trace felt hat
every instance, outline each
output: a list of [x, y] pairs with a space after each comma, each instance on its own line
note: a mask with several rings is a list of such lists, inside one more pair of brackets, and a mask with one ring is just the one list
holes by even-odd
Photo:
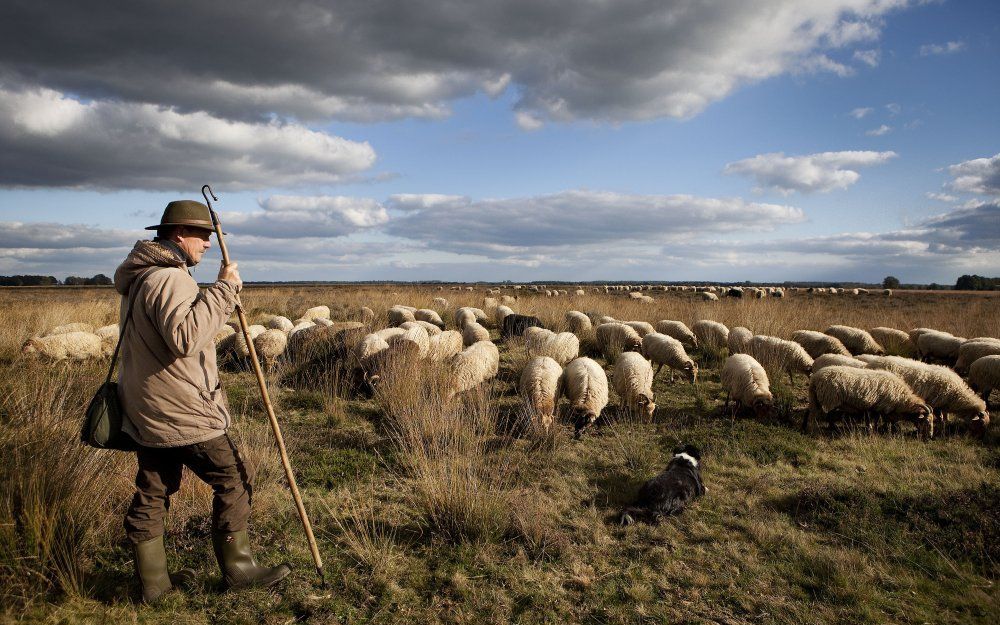
[[160, 223], [144, 228], [148, 230], [155, 230], [162, 226], [178, 225], [215, 231], [209, 207], [199, 201], [185, 200], [179, 200], [168, 203], [161, 218]]

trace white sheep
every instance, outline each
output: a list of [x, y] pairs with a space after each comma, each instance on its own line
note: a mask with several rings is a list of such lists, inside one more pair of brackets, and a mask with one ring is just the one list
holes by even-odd
[[292, 327], [288, 332], [289, 338], [290, 338], [299, 332], [316, 327], [316, 325], [313, 321], [309, 320], [305, 320], [299, 322]]
[[415, 310], [411, 310], [407, 307], [396, 305], [388, 309], [387, 314], [389, 325], [398, 327], [404, 323], [414, 321], [416, 320], [415, 314]]
[[869, 332], [876, 342], [884, 348], [886, 352], [895, 355], [911, 356], [916, 354], [916, 346], [912, 341], [907, 333], [898, 329], [887, 327], [877, 327], [871, 329]]
[[957, 360], [961, 346], [968, 340], [962, 337], [957, 337], [945, 332], [930, 331], [921, 333], [916, 340], [919, 355], [926, 360], [936, 360], [950, 364], [954, 364]]
[[556, 391], [563, 368], [554, 360], [546, 356], [537, 356], [530, 359], [520, 374], [518, 386], [518, 392], [524, 403], [526, 410], [532, 415], [533, 421], [543, 430], [547, 432], [550, 428], [554, 415], [556, 403]]
[[680, 321], [672, 320], [660, 320], [655, 325], [656, 332], [670, 336], [678, 340], [688, 348], [698, 348], [698, 340], [696, 336], [687, 325]]
[[787, 372], [791, 382], [794, 382], [794, 373], [799, 372], [803, 373], [807, 376], [811, 373], [814, 360], [801, 345], [793, 341], [784, 340], [773, 336], [758, 335], [753, 337], [747, 347], [747, 352], [767, 368], [774, 370], [783, 370]]
[[968, 375], [968, 380], [970, 387], [979, 392], [984, 402], [988, 402], [989, 397], [992, 390], [1000, 388], [1000, 355], [990, 355], [979, 358], [970, 365]]
[[477, 322], [473, 321], [467, 323], [462, 329], [463, 342], [466, 347], [478, 342], [490, 341], [490, 335], [489, 330]]
[[410, 322], [406, 322], [397, 327], [406, 330], [415, 327], [421, 327], [427, 332], [429, 336], [434, 336], [439, 334], [443, 331], [440, 327], [426, 321], [417, 320]]
[[593, 328], [591, 319], [585, 314], [579, 311], [571, 310], [565, 314], [565, 320], [570, 331], [577, 335], [589, 333]]
[[486, 313], [480, 309], [472, 307], [461, 307], [455, 311], [454, 317], [456, 329], [460, 330], [470, 323], [479, 323], [485, 325], [487, 317]]
[[653, 325], [644, 321], [626, 321], [625, 324], [633, 328], [638, 333], [641, 338], [648, 334], [656, 332]]
[[837, 338], [853, 355], [862, 354], [884, 355], [885, 351], [868, 332], [862, 329], [843, 325], [832, 325], [826, 329], [825, 334]]
[[357, 316], [361, 322], [366, 325], [370, 325], [374, 322], [375, 316], [375, 312], [370, 308], [366, 306], [361, 306], [357, 315]]
[[278, 315], [271, 318], [265, 325], [267, 329], [276, 329], [281, 331], [287, 333], [294, 328], [294, 324], [286, 317]]
[[719, 301], [718, 297], [715, 293], [709, 292], [701, 292], [701, 298], [705, 301]]
[[654, 332], [646, 335], [642, 339], [641, 353], [658, 366], [654, 374], [654, 378], [658, 375], [663, 366], [668, 366], [671, 376], [671, 383], [674, 379], [674, 370], [681, 371], [691, 383], [697, 382], [698, 366], [687, 354], [682, 343], [675, 338], [659, 333]]
[[561, 396], [566, 396], [570, 404], [570, 417], [575, 427], [575, 437], [579, 438], [585, 430], [595, 422], [608, 403], [609, 393], [607, 375], [598, 363], [589, 358], [583, 357], [574, 360], [565, 367], [557, 385], [556, 404]]
[[503, 320], [509, 315], [514, 314], [514, 310], [505, 305], [498, 305], [494, 310], [494, 324], [499, 328], [503, 328]]
[[417, 323], [405, 328], [399, 327], [404, 330], [402, 333], [395, 333], [386, 339], [390, 349], [394, 353], [403, 354], [407, 357], [425, 358], [428, 354], [429, 350], [429, 336], [427, 330]]
[[497, 298], [489, 297], [484, 297], [483, 300], [483, 309], [487, 311], [494, 309], [498, 304]]
[[792, 340], [801, 345], [812, 358], [816, 358], [827, 353], [838, 354], [848, 356], [852, 355], [850, 351], [846, 348], [840, 340], [835, 337], [817, 331], [805, 330], [797, 330], [792, 333]]
[[614, 387], [620, 399], [622, 410], [638, 415], [650, 418], [654, 415], [656, 406], [654, 394], [652, 389], [653, 379], [653, 371], [649, 362], [643, 355], [633, 352], [625, 352], [617, 359], [614, 366], [612, 379]]
[[741, 326], [732, 327], [728, 336], [727, 343], [728, 350], [730, 355], [746, 352], [748, 344], [753, 337], [753, 333], [748, 328]]
[[963, 343], [959, 348], [959, 354], [954, 367], [957, 372], [961, 374], [966, 373], [973, 362], [983, 357], [991, 355], [1000, 355], [1000, 339], [986, 338], [976, 338]]
[[838, 354], [823, 354], [815, 359], [812, 369], [813, 374], [822, 369], [831, 366], [848, 366], [858, 368], [867, 368], [869, 363], [850, 356], [846, 356]]
[[106, 342], [117, 342], [120, 330], [118, 324], [110, 324], [96, 329], [93, 333]]
[[52, 328], [43, 334], [41, 336], [51, 336], [76, 332], [94, 333], [95, 329], [92, 324], [80, 322], [74, 322], [57, 326]]
[[[245, 358], [249, 357], [250, 353], [246, 338], [241, 330], [235, 334], [233, 350], [238, 356]], [[248, 331], [249, 337], [251, 341], [267, 330], [263, 325], [254, 324], [248, 327]]]
[[621, 323], [615, 318], [610, 316], [604, 315], [600, 315], [594, 325], [602, 325], [608, 323]]
[[436, 297], [432, 299], [432, 303], [440, 308], [445, 309], [449, 308], [449, 302], [447, 299], [440, 297]]
[[412, 313], [416, 321], [421, 321], [429, 323], [441, 330], [445, 329], [445, 324], [437, 311], [430, 309], [420, 309]]
[[612, 361], [622, 352], [629, 351], [639, 351], [641, 347], [641, 338], [634, 328], [618, 322], [599, 324], [595, 331], [597, 344], [601, 352], [607, 360]]
[[764, 417], [771, 411], [773, 404], [773, 396], [769, 388], [769, 381], [766, 371], [750, 354], [733, 354], [727, 358], [720, 374], [722, 388], [726, 391], [726, 397], [724, 409], [728, 409], [728, 405], [731, 400], [735, 401], [737, 411], [744, 406], [751, 408], [758, 417]]
[[469, 346], [459, 353], [452, 356], [448, 361], [449, 376], [446, 397], [449, 401], [459, 394], [477, 387], [484, 382], [496, 376], [499, 368], [499, 352], [495, 344], [489, 341], [479, 341]]
[[969, 422], [970, 430], [976, 433], [982, 433], [989, 422], [989, 417], [985, 403], [956, 372], [944, 366], [929, 364], [906, 358], [894, 356], [865, 359], [871, 369], [887, 370], [897, 375], [905, 381], [916, 394], [932, 407], [943, 424], [947, 424], [948, 416], [952, 414]]
[[105, 352], [103, 347], [104, 343], [101, 338], [91, 332], [74, 331], [39, 337], [32, 337], [27, 340], [22, 349], [22, 354], [28, 357], [40, 357], [56, 362], [64, 360], [79, 361], [100, 358]]
[[254, 337], [253, 342], [256, 352], [263, 360], [266, 365], [270, 366], [284, 353], [288, 344], [288, 337], [286, 333], [280, 329], [273, 328], [265, 330]]
[[914, 422], [921, 436], [926, 438], [933, 435], [932, 409], [907, 384], [902, 378], [889, 371], [840, 366], [830, 366], [811, 376], [809, 387], [809, 408], [803, 417], [802, 430], [807, 432], [810, 420], [826, 415], [832, 427], [834, 413], [885, 416], [892, 424], [901, 419]]
[[503, 295], [501, 298], [501, 303], [505, 305], [514, 305], [517, 301], [517, 296]]
[[304, 312], [301, 318], [312, 320], [323, 318], [321, 319], [330, 319], [331, 314], [330, 307], [323, 305], [312, 307]]
[[526, 349], [530, 356], [547, 356], [556, 361], [562, 367], [579, 356], [580, 339], [574, 334], [570, 332], [555, 333], [547, 330], [528, 333], [525, 342]]
[[698, 320], [693, 324], [691, 328], [701, 345], [710, 347], [719, 348], [726, 347], [728, 343], [728, 338], [729, 330], [724, 324], [711, 320]]
[[433, 362], [441, 362], [462, 351], [464, 347], [462, 334], [455, 330], [448, 330], [429, 337], [429, 344], [428, 359]]

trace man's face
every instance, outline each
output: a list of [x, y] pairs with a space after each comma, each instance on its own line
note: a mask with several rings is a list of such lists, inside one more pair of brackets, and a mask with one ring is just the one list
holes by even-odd
[[173, 239], [187, 255], [193, 264], [198, 264], [201, 260], [204, 254], [211, 246], [210, 237], [212, 232], [206, 229], [182, 227], [176, 230]]

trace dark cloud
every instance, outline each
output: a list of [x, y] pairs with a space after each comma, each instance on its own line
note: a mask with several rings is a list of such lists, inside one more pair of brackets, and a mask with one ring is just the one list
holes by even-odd
[[101, 249], [121, 247], [143, 237], [143, 232], [108, 229], [78, 224], [18, 222], [0, 222], [0, 249], [32, 248], [49, 249], [93, 248]]
[[739, 87], [788, 72], [831, 71], [845, 76], [851, 69], [828, 58], [823, 52], [870, 42], [878, 37], [882, 16], [908, 1], [836, 0], [823, 1], [767, 0], [752, 3], [640, 0], [605, 2], [510, 0], [467, 2], [455, 0], [291, 0], [284, 2], [237, 0], [159, 2], [144, 0], [91, 3], [68, 0], [7, 0], [0, 9], [0, 77], [9, 84], [43, 85], [91, 98], [146, 102], [241, 119], [277, 114], [305, 119], [371, 120], [447, 114], [449, 102], [477, 91], [496, 94], [510, 84], [517, 86], [519, 121], [528, 128], [543, 120], [596, 119], [617, 121], [694, 115]]
[[956, 192], [992, 195], [1000, 195], [1000, 153], [992, 157], [972, 159], [948, 167], [948, 171], [954, 179], [946, 186]]
[[81, 102], [49, 89], [7, 90], [0, 87], [0, 186], [23, 187], [66, 187], [165, 190], [199, 187], [206, 179], [229, 189], [247, 189], [315, 183], [334, 183], [356, 176], [374, 163], [375, 153], [368, 143], [354, 142], [297, 125], [274, 122], [248, 122], [224, 120], [202, 112], [181, 113], [152, 105], [109, 101]]

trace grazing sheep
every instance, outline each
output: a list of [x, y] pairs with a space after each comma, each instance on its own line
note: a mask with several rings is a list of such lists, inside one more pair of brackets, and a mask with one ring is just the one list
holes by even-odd
[[437, 312], [431, 309], [419, 309], [413, 313], [414, 320], [429, 323], [435, 326], [440, 330], [445, 329], [445, 323]]
[[698, 348], [698, 340], [696, 336], [687, 325], [680, 321], [670, 320], [662, 320], [655, 323], [656, 332], [670, 336], [681, 342], [686, 348]]
[[886, 353], [893, 355], [911, 356], [916, 354], [916, 346], [909, 337], [908, 333], [894, 328], [884, 327], [876, 327], [869, 331], [874, 340], [885, 349]]
[[623, 324], [630, 326], [638, 333], [641, 338], [648, 334], [656, 332], [653, 325], [644, 321], [627, 321]]
[[812, 371], [813, 374], [822, 369], [831, 366], [846, 366], [858, 368], [867, 368], [869, 363], [850, 356], [846, 356], [838, 354], [823, 354], [814, 360]]
[[501, 338], [506, 339], [515, 336], [522, 336], [527, 329], [531, 327], [544, 327], [542, 321], [537, 317], [518, 314], [514, 313], [506, 316], [501, 327]]
[[432, 301], [433, 304], [441, 308], [446, 309], [449, 307], [449, 302], [447, 299], [440, 297], [435, 297]]
[[329, 319], [322, 318], [318, 318], [313, 321], [316, 326], [329, 327], [333, 326], [335, 322], [334, 322]]
[[701, 292], [701, 298], [705, 301], [719, 301], [718, 297], [715, 293], [709, 292]]
[[724, 324], [710, 320], [698, 320], [692, 326], [692, 330], [697, 337], [699, 342], [703, 346], [707, 346], [717, 348], [727, 347], [729, 330]]
[[691, 383], [697, 382], [698, 366], [687, 354], [682, 343], [673, 337], [654, 332], [646, 335], [642, 338], [641, 353], [658, 366], [654, 374], [654, 380], [664, 365], [668, 366], [671, 376], [671, 383], [674, 379], [674, 370], [682, 371]]
[[840, 340], [835, 337], [817, 331], [805, 330], [797, 330], [792, 333], [792, 340], [803, 347], [810, 357], [815, 358], [827, 353], [848, 356], [852, 355], [850, 351], [846, 348]]
[[408, 357], [424, 358], [428, 355], [429, 347], [429, 336], [427, 330], [418, 323], [415, 323], [404, 329], [403, 333], [395, 334], [386, 339], [387, 344], [392, 352], [405, 354]]
[[533, 332], [530, 336], [526, 333], [526, 346], [529, 356], [547, 356], [556, 361], [561, 367], [578, 357], [580, 344], [577, 336], [570, 332], [554, 333], [547, 330], [542, 330], [538, 332]]
[[948, 415], [953, 414], [968, 421], [970, 430], [978, 434], [982, 433], [989, 421], [985, 403], [962, 379], [957, 373], [947, 367], [925, 363], [901, 357], [888, 356], [868, 360], [869, 368], [889, 371], [899, 376], [933, 409], [943, 424], [947, 424]]
[[483, 300], [483, 310], [489, 310], [494, 309], [498, 305], [498, 301], [492, 297], [484, 297]]
[[466, 324], [462, 329], [463, 343], [467, 347], [477, 342], [490, 341], [490, 337], [489, 330], [480, 324], [474, 321], [473, 321]]
[[742, 288], [738, 287], [734, 287], [726, 290], [726, 296], [734, 298], [742, 298], [744, 293]]
[[892, 290], [890, 289], [883, 289], [882, 293], [886, 296], [891, 296], [892, 294]]
[[234, 344], [236, 331], [228, 324], [222, 327], [219, 332], [215, 335], [214, 340], [218, 354], [225, 354], [229, 352]]
[[551, 358], [546, 356], [535, 356], [527, 363], [519, 378], [518, 391], [527, 409], [533, 417], [533, 421], [545, 431], [549, 430], [554, 417], [556, 402], [556, 391], [562, 371], [561, 365]]
[[449, 385], [446, 392], [446, 399], [450, 401], [458, 394], [475, 388], [487, 380], [496, 376], [499, 368], [499, 352], [495, 344], [489, 341], [479, 341], [469, 346], [459, 353], [454, 355], [448, 360], [449, 374]]
[[920, 336], [925, 333], [936, 332], [948, 335], [950, 336], [950, 333], [929, 328], [923, 327], [911, 329], [908, 333], [909, 336], [914, 345], [916, 345]]
[[387, 313], [389, 325], [397, 327], [406, 322], [411, 322], [416, 320], [415, 311], [398, 305], [388, 309]]
[[273, 316], [265, 325], [267, 329], [276, 329], [281, 331], [287, 333], [293, 329], [294, 325], [287, 317], [281, 316]]
[[613, 317], [605, 315], [601, 315], [596, 322], [596, 325], [602, 325], [608, 323], [621, 323]]
[[965, 343], [967, 339], [942, 332], [932, 332], [921, 333], [917, 339], [918, 353], [926, 360], [936, 360], [950, 364], [954, 364], [958, 358], [961, 345]]
[[596, 341], [601, 352], [607, 360], [612, 361], [622, 352], [641, 350], [641, 338], [634, 328], [619, 322], [600, 324], [596, 329]]
[[263, 360], [266, 366], [270, 366], [284, 353], [288, 343], [288, 337], [286, 333], [280, 329], [272, 328], [264, 331], [254, 337], [253, 342], [256, 352]]
[[517, 303], [517, 296], [503, 295], [500, 300], [502, 305], [511, 305]]
[[372, 374], [376, 368], [376, 359], [380, 353], [388, 349], [389, 345], [385, 338], [377, 333], [372, 333], [365, 336], [359, 344], [355, 347], [354, 358], [358, 365], [364, 372], [366, 376]]
[[308, 308], [303, 314], [301, 318], [306, 319], [313, 320], [321, 318], [326, 319], [330, 319], [331, 312], [329, 307], [324, 305]]
[[747, 347], [747, 353], [753, 356], [756, 360], [772, 370], [783, 370], [787, 372], [791, 382], [794, 382], [794, 373], [799, 372], [803, 373], [807, 376], [811, 374], [814, 360], [801, 345], [793, 341], [784, 340], [773, 336], [758, 335], [753, 337]]
[[959, 347], [959, 355], [954, 367], [957, 372], [964, 375], [968, 370], [972, 363], [983, 357], [993, 355], [1000, 355], [1000, 340], [996, 339], [982, 339], [978, 338], [967, 341]]
[[826, 329], [825, 334], [837, 338], [853, 355], [862, 354], [884, 355], [885, 351], [868, 332], [862, 329], [849, 326], [839, 325], [833, 325]]
[[578, 335], [585, 333], [589, 333], [593, 328], [591, 319], [585, 314], [579, 311], [571, 310], [565, 314], [565, 320], [570, 331]]
[[120, 330], [118, 324], [110, 324], [96, 329], [93, 333], [105, 341], [117, 342]]
[[900, 377], [889, 371], [877, 370], [831, 365], [811, 376], [809, 388], [809, 408], [803, 417], [802, 431], [808, 431], [810, 420], [825, 415], [832, 427], [834, 412], [863, 415], [882, 415], [892, 424], [901, 419], [914, 422], [921, 436], [928, 439], [933, 433], [932, 409]]
[[48, 336], [52, 336], [77, 332], [83, 332], [93, 334], [95, 330], [94, 326], [88, 323], [78, 322], [74, 322], [54, 327], [42, 335], [43, 337]]
[[[249, 357], [250, 353], [246, 338], [243, 333], [240, 331], [236, 333], [233, 347], [233, 351], [239, 356], [245, 358]], [[254, 324], [248, 327], [248, 331], [249, 337], [251, 341], [267, 330], [263, 325]]]
[[428, 359], [433, 362], [441, 362], [462, 351], [464, 347], [462, 334], [455, 330], [449, 330], [429, 337], [429, 344]]
[[407, 330], [413, 327], [421, 327], [427, 332], [429, 336], [434, 336], [439, 334], [443, 331], [440, 327], [426, 321], [419, 320], [411, 322], [406, 322], [397, 327]]
[[741, 326], [731, 327], [727, 342], [728, 351], [730, 355], [740, 353], [745, 353], [749, 343], [753, 337], [753, 333], [747, 328]]
[[316, 325], [313, 321], [305, 320], [306, 321], [301, 321], [295, 325], [294, 325], [292, 329], [288, 331], [289, 338], [304, 330], [308, 330], [312, 328], [316, 327]]
[[566, 396], [570, 403], [570, 417], [574, 424], [575, 438], [579, 438], [599, 417], [608, 402], [608, 382], [606, 372], [591, 358], [582, 357], [574, 360], [567, 365], [560, 376], [556, 393], [556, 404], [561, 396]]
[[654, 415], [656, 406], [654, 394], [652, 389], [653, 379], [653, 370], [648, 360], [641, 354], [634, 352], [625, 352], [615, 362], [612, 379], [614, 387], [621, 401], [621, 409], [650, 418]]
[[468, 324], [477, 322], [475, 314], [469, 307], [461, 307], [454, 312], [454, 320], [456, 329], [461, 330]]
[[79, 361], [99, 358], [104, 354], [102, 338], [90, 332], [74, 331], [40, 337], [32, 337], [27, 340], [22, 349], [22, 354], [28, 357], [39, 357], [56, 362], [64, 360]]
[[979, 392], [984, 402], [988, 402], [989, 397], [992, 390], [1000, 388], [1000, 355], [989, 355], [980, 358], [973, 362], [969, 368], [968, 381], [970, 387]]
[[493, 310], [495, 327], [502, 328], [504, 319], [509, 315], [514, 314], [514, 311], [509, 307], [505, 305], [499, 305]]
[[367, 325], [371, 325], [374, 321], [375, 317], [375, 312], [370, 308], [366, 306], [362, 306], [359, 311], [357, 316], [361, 322]]
[[742, 406], [750, 407], [758, 417], [768, 416], [773, 405], [773, 396], [769, 389], [769, 380], [766, 372], [759, 362], [747, 354], [736, 354], [728, 357], [724, 364], [720, 375], [722, 387], [726, 392], [726, 400], [723, 408], [727, 410], [730, 400], [735, 400], [737, 412]]

